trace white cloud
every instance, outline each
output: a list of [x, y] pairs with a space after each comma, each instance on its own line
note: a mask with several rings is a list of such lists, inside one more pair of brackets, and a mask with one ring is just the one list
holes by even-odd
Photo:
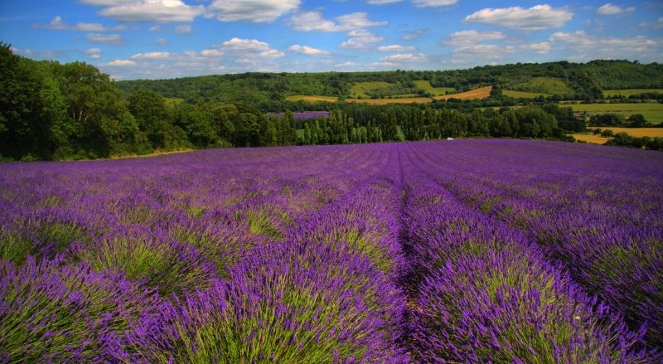
[[417, 48], [410, 46], [402, 46], [400, 45], [394, 44], [392, 45], [382, 46], [378, 48], [378, 51], [383, 52], [403, 52], [415, 50]]
[[324, 55], [328, 55], [331, 53], [330, 52], [322, 50], [307, 46], [295, 45], [293, 45], [288, 48], [288, 50], [294, 53], [298, 53], [302, 54], [315, 56]]
[[575, 61], [588, 61], [601, 58], [610, 59], [622, 59], [627, 55], [636, 55], [643, 61], [654, 61], [659, 58], [663, 48], [663, 41], [660, 39], [653, 39], [648, 37], [642, 36], [619, 38], [600, 38], [589, 35], [583, 31], [577, 31], [573, 32], [557, 32], [548, 37], [552, 48], [570, 51], [573, 55], [571, 58]]
[[298, 8], [301, 2], [300, 0], [253, 0], [249, 1], [245, 0], [214, 0], [208, 7], [209, 10], [215, 13], [217, 19], [221, 21], [242, 21], [263, 22], [271, 22], [281, 16]]
[[172, 55], [168, 52], [147, 52], [145, 53], [139, 53], [131, 56], [130, 58], [133, 59], [141, 59], [145, 60], [156, 59], [167, 59]]
[[123, 60], [117, 59], [107, 63], [101, 64], [101, 66], [118, 67], [122, 67], [133, 66], [137, 63], [131, 60]]
[[125, 30], [125, 26], [107, 27], [99, 23], [88, 23], [80, 22], [74, 25], [66, 24], [60, 16], [56, 16], [49, 24], [42, 26], [45, 28], [57, 30], [82, 31], [96, 32], [113, 31], [118, 31]]
[[200, 53], [201, 56], [206, 57], [218, 57], [223, 55], [225, 53], [224, 52], [218, 49], [205, 49], [207, 50], [202, 50]]
[[307, 32], [308, 31], [333, 32], [347, 31], [362, 28], [378, 26], [384, 26], [389, 23], [385, 21], [379, 22], [372, 21], [367, 18], [367, 13], [363, 12], [357, 12], [337, 17], [333, 21], [324, 19], [319, 11], [308, 12], [296, 14], [290, 19], [290, 23], [295, 30]]
[[477, 22], [501, 26], [523, 30], [540, 30], [552, 28], [562, 27], [573, 17], [573, 13], [566, 9], [562, 8], [553, 8], [548, 5], [537, 5], [527, 9], [519, 7], [501, 8], [494, 9], [488, 8], [478, 11], [464, 18], [464, 22]]
[[86, 39], [91, 42], [96, 43], [108, 44], [113, 45], [119, 45], [123, 43], [123, 37], [118, 34], [104, 34], [92, 33], [86, 35]]
[[100, 59], [101, 57], [102, 50], [99, 48], [88, 48], [84, 53], [90, 57], [92, 59]]
[[241, 39], [235, 37], [227, 41], [226, 41], [218, 47], [223, 50], [240, 51], [262, 52], [267, 51], [271, 48], [269, 46], [267, 43], [253, 39]]
[[165, 38], [160, 38], [156, 40], [155, 39], [155, 43], [161, 46], [165, 46], [166, 45], [169, 43], [169, 40]]
[[459, 0], [412, 0], [414, 4], [418, 7], [431, 7], [448, 6], [456, 4]]
[[659, 17], [656, 22], [655, 25], [656, 23], [655, 27], [657, 28], [659, 28], [663, 27], [663, 17]]
[[[196, 17], [204, 13], [205, 9], [203, 5], [195, 6], [191, 6], [186, 4], [180, 0], [150, 0], [141, 2], [131, 1], [117, 1], [118, 5], [111, 6], [104, 9], [99, 12], [100, 15], [107, 16], [119, 21], [128, 22], [155, 22], [159, 23], [178, 22], [191, 22]], [[105, 0], [104, 4], [111, 2]]]
[[385, 61], [400, 62], [409, 62], [407, 63], [413, 62], [418, 63], [427, 61], [427, 56], [422, 53], [416, 54], [412, 54], [406, 53], [408, 54], [398, 53], [400, 54], [390, 55], [381, 59]]
[[274, 49], [270, 49], [270, 50], [262, 52], [260, 52], [260, 57], [265, 58], [272, 59], [279, 58], [283, 58], [285, 55], [286, 54], [282, 52]]
[[549, 53], [551, 49], [551, 44], [548, 42], [538, 42], [540, 43], [536, 43], [525, 45], [519, 48], [522, 50], [529, 50], [533, 51], [537, 54], [544, 55]]
[[379, 42], [383, 40], [383, 38], [375, 35], [369, 31], [364, 29], [359, 29], [351, 31], [347, 34], [349, 39], [341, 44], [341, 48], [354, 49], [366, 49], [370, 47], [375, 43]]
[[474, 30], [469, 30], [467, 31], [460, 31], [452, 33], [446, 40], [446, 43], [450, 45], [457, 46], [469, 45], [479, 43], [485, 41], [503, 40], [505, 37], [501, 32], [493, 31], [485, 31], [481, 32]]
[[619, 6], [614, 5], [611, 3], [606, 3], [598, 9], [597, 13], [601, 15], [617, 15], [625, 13], [631, 13], [635, 12], [636, 9], [634, 7], [630, 7], [625, 9]]

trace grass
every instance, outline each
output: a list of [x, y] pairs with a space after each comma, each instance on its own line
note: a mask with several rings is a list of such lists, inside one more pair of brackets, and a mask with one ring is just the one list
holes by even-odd
[[329, 96], [311, 95], [292, 95], [286, 97], [285, 100], [288, 101], [294, 102], [298, 101], [315, 102], [336, 102], [338, 101], [338, 97]]
[[466, 92], [434, 97], [434, 99], [439, 100], [444, 100], [446, 101], [452, 98], [457, 99], [464, 100], [468, 100], [485, 99], [489, 97], [492, 90], [492, 86], [488, 86]]
[[537, 93], [537, 96], [542, 93], [563, 95], [568, 94], [573, 94], [574, 92], [563, 79], [551, 77], [535, 77], [525, 82], [512, 86], [513, 88], [517, 88], [521, 91], [525, 91]]
[[663, 104], [651, 102], [649, 103], [617, 103], [595, 104], [563, 104], [560, 106], [570, 106], [574, 112], [603, 113], [612, 113], [621, 114], [627, 118], [633, 114], [642, 114], [649, 123], [656, 124], [663, 122]]
[[424, 80], [419, 80], [415, 81], [414, 80], [415, 86], [435, 96], [445, 95], [448, 93], [452, 93], [456, 92], [456, 89], [451, 87], [433, 87], [430, 83], [430, 81]]
[[620, 96], [628, 97], [645, 93], [663, 93], [663, 89], [624, 89], [620, 90], [604, 90], [603, 93], [605, 97], [609, 97]]

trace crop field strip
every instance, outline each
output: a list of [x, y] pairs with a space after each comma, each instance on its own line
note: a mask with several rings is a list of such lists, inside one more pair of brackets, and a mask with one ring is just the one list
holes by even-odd
[[588, 145], [516, 140], [460, 140], [416, 143], [208, 150], [149, 158], [85, 162], [0, 164], [0, 279], [0, 361], [5, 362], [241, 362], [523, 362], [660, 362], [661, 358], [663, 315], [663, 155], [655, 152]]

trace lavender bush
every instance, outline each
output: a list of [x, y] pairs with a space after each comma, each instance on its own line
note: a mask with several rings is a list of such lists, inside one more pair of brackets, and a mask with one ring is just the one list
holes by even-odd
[[445, 142], [212, 150], [148, 158], [88, 162], [0, 163], [0, 362], [98, 362], [163, 363], [226, 362], [660, 362], [662, 315], [663, 155], [646, 151], [545, 142], [504, 140], [458, 140]]

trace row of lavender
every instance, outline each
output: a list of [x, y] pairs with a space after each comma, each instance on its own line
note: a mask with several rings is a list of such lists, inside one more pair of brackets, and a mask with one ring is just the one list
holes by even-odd
[[623, 316], [632, 330], [647, 329], [646, 341], [650, 347], [663, 347], [663, 182], [663, 162], [660, 154], [614, 148], [597, 148], [593, 146], [569, 146], [563, 149], [555, 143], [530, 143], [523, 141], [466, 142], [477, 148], [477, 153], [467, 153], [468, 145], [458, 148], [429, 144], [414, 151], [419, 163], [435, 173], [431, 177], [464, 203], [503, 222], [538, 245], [548, 260], [561, 266], [587, 294], [596, 296], [613, 310]]
[[475, 209], [463, 204], [428, 176], [411, 179], [407, 192], [407, 223], [414, 265], [412, 276], [413, 282], [419, 285], [412, 316], [411, 330], [417, 354], [424, 363], [448, 360], [455, 362], [529, 362], [556, 363], [587, 362], [648, 362], [656, 359], [656, 354], [645, 349], [642, 340], [643, 332], [633, 332], [627, 329], [620, 317], [594, 298], [589, 297], [558, 268], [548, 263], [540, 250], [521, 234]]
[[360, 157], [355, 149], [339, 147], [252, 150], [196, 153], [139, 160], [72, 163], [2, 164], [0, 190], [3, 215], [0, 219], [0, 362], [62, 362], [244, 362], [273, 360], [280, 362], [322, 362], [360, 360], [404, 362], [408, 358], [396, 344], [401, 335], [405, 299], [394, 280], [403, 269], [395, 217], [398, 188], [394, 182], [380, 177], [393, 155], [388, 148], [363, 148]]
[[[431, 143], [206, 151], [138, 160], [0, 165], [0, 349], [0, 361], [219, 362], [482, 361], [599, 362], [655, 362], [657, 341], [652, 341], [660, 295], [660, 221], [654, 216], [663, 209], [661, 185], [663, 157], [640, 151], [541, 142], [473, 140]], [[635, 283], [636, 295], [617, 285], [609, 290], [652, 312], [634, 321], [627, 310], [600, 294], [583, 259], [595, 257], [584, 245], [576, 244], [573, 259], [566, 259], [550, 246], [572, 246], [561, 239], [548, 244], [544, 238], [560, 226], [542, 218], [550, 210], [568, 212], [578, 228], [622, 232], [635, 242], [645, 230], [650, 238], [628, 246], [615, 237], [611, 244], [623, 247], [618, 258], [631, 262], [601, 277], [603, 283], [628, 279]], [[605, 214], [588, 228], [576, 218], [588, 211]], [[585, 194], [564, 191], [568, 186], [577, 188], [576, 179], [590, 185]], [[612, 196], [631, 182], [636, 192], [620, 197]], [[628, 221], [617, 206], [637, 209]], [[626, 328], [620, 316], [641, 324]], [[649, 348], [641, 343], [646, 328]], [[614, 277], [623, 270], [634, 277]]]

